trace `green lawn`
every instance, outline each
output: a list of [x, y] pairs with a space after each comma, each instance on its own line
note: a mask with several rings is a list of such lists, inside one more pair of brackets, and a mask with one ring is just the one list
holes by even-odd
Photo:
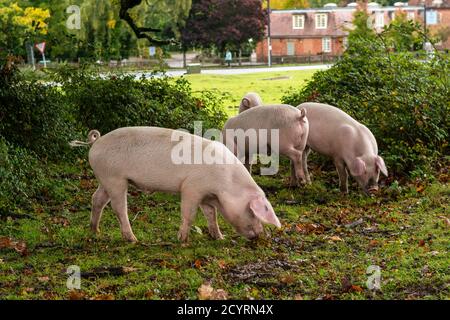
[[[129, 197], [129, 213], [134, 232], [141, 242], [135, 245], [125, 243], [121, 238], [117, 222], [110, 208], [106, 209], [101, 225], [102, 234], [94, 238], [88, 231], [90, 198], [97, 184], [85, 163], [72, 167], [52, 167], [54, 183], [59, 185], [64, 201], [49, 200], [35, 206], [34, 210], [28, 213], [35, 218], [4, 218], [0, 225], [0, 235], [26, 243], [27, 251], [21, 255], [22, 247], [1, 249], [0, 270], [0, 299], [197, 299], [200, 285], [209, 283], [216, 289], [224, 289], [230, 298], [241, 299], [432, 299], [448, 299], [450, 278], [448, 259], [449, 239], [449, 185], [438, 181], [385, 187], [377, 198], [369, 198], [361, 194], [354, 184], [350, 196], [342, 196], [337, 189], [337, 176], [333, 171], [325, 173], [317, 166], [313, 166], [314, 182], [312, 186], [297, 189], [289, 188], [286, 183], [287, 165], [279, 176], [271, 177], [256, 177], [257, 182], [264, 188], [283, 225], [282, 229], [267, 228], [267, 235], [255, 242], [250, 242], [237, 235], [222, 218], [219, 223], [226, 238], [221, 242], [209, 238], [205, 219], [199, 214], [192, 230], [190, 246], [182, 247], [176, 239], [180, 218], [179, 197], [162, 194], [143, 195], [131, 190]], [[72, 265], [80, 266], [82, 273], [81, 290], [68, 291], [66, 269]], [[381, 271], [381, 291], [371, 291], [366, 286], [367, 268], [372, 265], [379, 266]]]
[[[256, 242], [250, 242], [241, 237], [221, 218], [219, 223], [225, 236], [224, 241], [214, 241], [208, 236], [206, 221], [200, 213], [192, 229], [190, 246], [183, 246], [176, 240], [180, 217], [179, 196], [161, 194], [145, 195], [129, 189], [129, 215], [134, 232], [140, 242], [134, 245], [126, 243], [121, 239], [118, 223], [109, 206], [104, 213], [99, 237], [89, 233], [90, 198], [98, 185], [87, 163], [87, 156], [72, 165], [53, 165], [48, 168], [48, 180], [58, 188], [58, 197], [42, 196], [29, 211], [0, 216], [0, 299], [199, 299], [199, 289], [204, 283], [223, 290], [220, 294], [235, 299], [450, 299], [449, 249], [450, 245], [450, 192], [448, 172], [435, 173], [435, 177], [423, 177], [410, 181], [402, 180], [398, 182], [392, 177], [382, 181], [381, 192], [375, 197], [367, 197], [360, 192], [353, 180], [349, 196], [341, 195], [338, 190], [338, 179], [333, 167], [319, 165], [318, 159], [312, 154], [310, 164], [314, 184], [306, 187], [290, 188], [287, 183], [288, 165], [284, 160], [279, 174], [273, 177], [259, 177], [254, 169], [255, 180], [265, 191], [283, 225], [282, 230], [267, 227], [267, 234]], [[226, 104], [237, 105], [242, 95], [249, 91], [258, 91], [267, 103], [277, 103], [288, 86], [300, 86], [312, 72], [286, 72], [235, 76], [188, 76], [195, 90], [215, 89], [228, 94]], [[66, 287], [68, 266], [79, 266], [82, 274], [81, 289], [71, 291]], [[369, 266], [379, 266], [381, 290], [373, 291], [367, 287]], [[292, 77], [287, 80], [262, 80], [285, 76]]]
[[316, 70], [307, 70], [305, 71], [291, 71], [260, 73], [237, 75], [205, 75], [201, 74], [195, 75], [186, 75], [185, 77], [192, 83], [192, 87], [194, 91], [212, 90], [222, 94], [224, 99], [224, 104], [228, 113], [232, 116], [237, 114], [238, 107], [243, 96], [248, 92], [255, 91], [259, 93], [265, 103], [270, 104], [281, 103], [281, 99], [285, 91], [291, 87], [298, 87], [304, 85], [305, 81], [311, 78]]

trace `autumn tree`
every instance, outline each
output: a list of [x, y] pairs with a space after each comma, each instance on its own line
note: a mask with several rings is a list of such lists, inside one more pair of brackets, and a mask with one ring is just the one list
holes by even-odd
[[266, 24], [266, 11], [263, 9], [261, 0], [194, 0], [192, 6], [186, 25], [182, 30], [182, 44], [185, 49], [191, 47], [210, 48], [215, 47], [222, 53], [228, 48], [236, 51], [240, 53], [244, 44], [247, 44], [251, 38], [255, 44], [263, 38]]
[[[270, 0], [270, 3], [271, 9], [293, 9], [308, 8], [309, 6], [309, 1], [307, 0]], [[268, 1], [263, 1], [266, 2]]]
[[4, 52], [19, 55], [25, 55], [25, 42], [32, 38], [36, 39], [48, 33], [48, 27], [47, 23], [50, 16], [49, 10], [33, 7], [21, 7], [18, 3], [5, 0], [0, 0], [0, 30], [3, 30], [0, 34], [0, 50]]

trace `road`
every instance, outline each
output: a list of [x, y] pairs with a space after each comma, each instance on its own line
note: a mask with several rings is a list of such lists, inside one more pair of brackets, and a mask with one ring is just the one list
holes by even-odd
[[[235, 68], [225, 69], [227, 68], [219, 69], [205, 69], [200, 72], [203, 74], [228, 75], [236, 75], [254, 73], [280, 72], [287, 71], [312, 70], [326, 69], [332, 66], [331, 64], [321, 64], [319, 65], [311, 65], [295, 66], [277, 67], [273, 67], [241, 68]], [[177, 77], [186, 74], [186, 69], [180, 70], [169, 70], [165, 73], [171, 77]], [[134, 72], [135, 77], [138, 79], [143, 76], [148, 77], [152, 76], [150, 72]]]

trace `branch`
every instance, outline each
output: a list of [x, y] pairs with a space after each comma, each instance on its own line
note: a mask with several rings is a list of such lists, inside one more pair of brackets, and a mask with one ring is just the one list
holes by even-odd
[[174, 44], [176, 40], [172, 39], [166, 40], [157, 39], [146, 33], [158, 33], [163, 31], [157, 28], [143, 27], [138, 27], [128, 12], [131, 9], [141, 4], [142, 0], [121, 0], [120, 7], [119, 17], [126, 22], [131, 28], [138, 39], [147, 39], [151, 45], [161, 45]]

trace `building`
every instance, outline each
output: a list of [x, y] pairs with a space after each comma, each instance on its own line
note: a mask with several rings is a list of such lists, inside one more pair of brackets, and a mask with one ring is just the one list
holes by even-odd
[[[421, 13], [425, 7], [426, 11], [426, 25], [431, 34], [435, 36], [439, 36], [442, 40], [441, 42], [437, 43], [436, 48], [441, 49], [450, 50], [450, 0], [410, 0], [408, 5], [415, 6], [421, 6], [422, 8]], [[423, 23], [423, 12], [421, 18]]]
[[[348, 32], [352, 27], [353, 16], [359, 5], [354, 2], [344, 7], [339, 7], [334, 3], [327, 4], [322, 8], [299, 9], [289, 10], [273, 10], [270, 15], [271, 21], [271, 34], [272, 58], [274, 62], [301, 62], [333, 59], [333, 58], [342, 54], [346, 47]], [[424, 9], [423, 0], [411, 0], [409, 4], [404, 2], [398, 2], [393, 6], [383, 7], [374, 2], [367, 3], [367, 11], [373, 16], [370, 22], [379, 31], [393, 20], [398, 12], [404, 12], [409, 19], [423, 21]], [[426, 8], [427, 26], [436, 29], [450, 25], [448, 0], [430, 0]], [[257, 45], [256, 52], [258, 62], [267, 62], [268, 54], [267, 38]], [[442, 48], [450, 48], [448, 41], [442, 44]]]

